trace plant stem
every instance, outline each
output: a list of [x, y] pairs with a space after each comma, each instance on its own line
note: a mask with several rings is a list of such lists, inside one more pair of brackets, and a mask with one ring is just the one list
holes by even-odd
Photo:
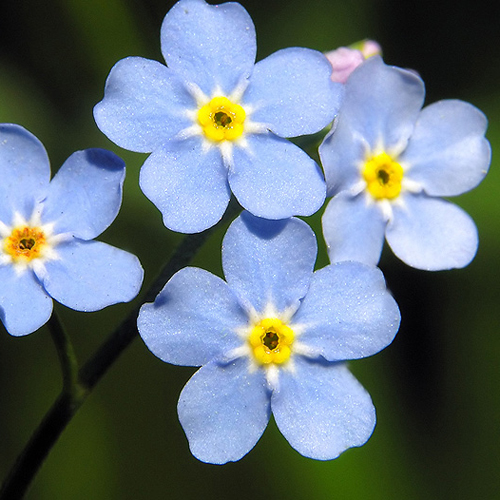
[[47, 324], [53, 339], [60, 361], [63, 378], [63, 391], [69, 394], [76, 390], [77, 390], [79, 384], [78, 373], [78, 364], [73, 346], [70, 339], [61, 322], [56, 310], [54, 310]]
[[[128, 316], [97, 350], [82, 368], [76, 374], [76, 359], [71, 345], [57, 317], [51, 318], [49, 326], [58, 350], [63, 371], [64, 385], [61, 393], [45, 416], [14, 464], [0, 491], [0, 500], [13, 500], [22, 499], [45, 459], [57, 440], [97, 383], [125, 349], [138, 334], [136, 322], [140, 305], [134, 308]], [[233, 199], [219, 224], [201, 233], [186, 235], [145, 295], [144, 302], [152, 301], [171, 277], [179, 270], [188, 264], [216, 227], [238, 213], [239, 207]]]

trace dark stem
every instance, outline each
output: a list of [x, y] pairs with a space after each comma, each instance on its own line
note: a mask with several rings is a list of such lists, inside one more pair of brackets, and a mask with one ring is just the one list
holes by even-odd
[[[141, 306], [137, 306], [111, 335], [107, 339], [81, 369], [69, 389], [66, 377], [73, 378], [71, 363], [67, 359], [62, 362], [65, 381], [63, 390], [34, 433], [15, 463], [4, 483], [0, 492], [0, 500], [15, 500], [23, 498], [36, 474], [50, 451], [70, 421], [97, 383], [125, 349], [138, 334], [136, 320]], [[145, 295], [143, 302], [152, 302], [166, 282], [179, 270], [188, 264], [216, 227], [235, 216], [241, 208], [233, 199], [223, 218], [218, 225], [203, 232], [186, 236], [177, 248], [172, 256]], [[60, 322], [55, 318], [49, 326], [59, 351], [59, 347], [67, 348], [65, 337]]]
[[63, 378], [63, 391], [69, 394], [78, 388], [78, 363], [74, 349], [70, 339], [61, 322], [56, 310], [54, 310], [47, 324], [53, 339], [60, 361]]

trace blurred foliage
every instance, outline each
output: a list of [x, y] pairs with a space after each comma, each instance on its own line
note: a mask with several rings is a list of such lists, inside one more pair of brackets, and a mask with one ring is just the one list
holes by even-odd
[[[175, 411], [179, 391], [194, 370], [163, 364], [137, 339], [107, 374], [53, 449], [27, 497], [34, 500], [201, 498], [385, 499], [498, 498], [500, 487], [500, 375], [499, 267], [500, 213], [498, 197], [500, 178], [495, 152], [500, 140], [500, 107], [498, 34], [499, 4], [441, 0], [408, 4], [399, 0], [288, 0], [242, 1], [256, 23], [260, 59], [280, 48], [297, 45], [326, 51], [368, 37], [381, 42], [387, 63], [418, 70], [427, 84], [428, 102], [444, 98], [462, 98], [480, 107], [490, 119], [488, 135], [494, 150], [491, 172], [480, 187], [457, 200], [476, 220], [481, 244], [475, 260], [464, 270], [431, 274], [412, 270], [385, 252], [381, 265], [402, 312], [401, 330], [392, 346], [372, 358], [351, 363], [351, 369], [372, 395], [378, 414], [378, 425], [371, 440], [361, 449], [349, 450], [336, 461], [318, 462], [303, 458], [291, 449], [272, 422], [255, 449], [238, 463], [221, 466], [202, 464], [191, 456]], [[101, 239], [138, 254], [146, 270], [146, 288], [181, 237], [164, 229], [159, 213], [138, 189], [138, 171], [146, 156], [123, 151], [105, 138], [93, 123], [92, 106], [102, 98], [105, 79], [114, 62], [131, 54], [161, 60], [158, 28], [173, 2], [160, 0], [22, 0], [3, 3], [0, 21], [0, 121], [21, 124], [36, 135], [47, 147], [54, 172], [73, 151], [90, 147], [107, 147], [123, 157], [129, 166], [122, 212]], [[60, 390], [60, 375], [56, 354], [46, 327], [25, 338], [11, 338], [4, 330], [0, 336], [0, 427], [1, 431], [0, 476], [4, 477], [29, 436]], [[132, 306], [126, 303], [92, 314], [78, 313], [56, 306], [68, 328], [81, 362], [85, 361]], [[217, 232], [195, 260], [195, 264], [220, 274], [220, 242], [224, 231]], [[309, 220], [320, 236], [319, 214]], [[323, 245], [319, 265], [327, 264]]]

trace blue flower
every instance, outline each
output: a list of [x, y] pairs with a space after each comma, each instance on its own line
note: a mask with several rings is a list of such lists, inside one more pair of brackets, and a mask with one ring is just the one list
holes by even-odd
[[109, 226], [119, 212], [125, 169], [122, 160], [110, 152], [99, 149], [80, 151], [71, 155], [51, 181], [49, 161], [44, 147], [36, 137], [18, 125], [1, 124], [0, 131], [0, 317], [7, 331], [14, 336], [26, 335], [40, 328], [52, 315], [53, 299], [77, 311], [95, 311], [115, 303], [128, 301], [135, 297], [142, 283], [143, 271], [138, 259], [129, 253], [106, 244], [92, 240]]
[[396, 256], [412, 267], [428, 270], [438, 270], [465, 267], [473, 258], [478, 246], [477, 230], [471, 218], [457, 206], [440, 198], [458, 195], [477, 186], [487, 173], [491, 155], [490, 145], [484, 137], [487, 125], [486, 117], [474, 106], [460, 100], [441, 100], [422, 109], [425, 91], [423, 82], [415, 73], [385, 65], [380, 57], [376, 56], [366, 61], [353, 72], [346, 84], [345, 99], [333, 128], [320, 147], [320, 156], [325, 172], [329, 197], [334, 196], [327, 206], [323, 218], [324, 235], [332, 261], [355, 260], [375, 265], [379, 261], [385, 237]]
[[149, 349], [163, 361], [180, 365], [201, 366], [185, 386], [180, 396], [178, 410], [180, 421], [187, 435], [192, 453], [200, 460], [219, 464], [240, 459], [254, 446], [264, 431], [272, 412], [279, 428], [291, 445], [304, 456], [322, 460], [333, 459], [349, 447], [361, 446], [369, 439], [375, 424], [375, 411], [369, 395], [348, 370], [345, 361], [372, 355], [388, 345], [396, 334], [400, 319], [398, 307], [386, 288], [382, 274], [377, 268], [354, 262], [338, 263], [313, 272], [317, 251], [315, 234], [304, 221], [293, 218], [281, 221], [265, 221], [245, 212], [230, 225], [223, 242], [222, 257], [225, 281], [200, 268], [184, 268], [172, 277], [153, 303], [145, 304], [141, 309], [138, 320], [139, 332]]
[[168, 228], [182, 232], [199, 232], [215, 224], [221, 217], [233, 192], [242, 206], [257, 216], [272, 219], [281, 219], [296, 215], [309, 215], [317, 211], [324, 202], [326, 189], [323, 176], [317, 164], [303, 151], [285, 138], [318, 132], [332, 121], [339, 106], [342, 85], [330, 81], [331, 68], [325, 56], [311, 49], [293, 48], [281, 50], [255, 64], [256, 48], [255, 30], [251, 18], [241, 5], [234, 3], [211, 6], [200, 0], [180, 0], [166, 15], [161, 30], [161, 47], [167, 65], [139, 57], [131, 57], [121, 60], [113, 67], [107, 80], [104, 99], [95, 106], [94, 114], [97, 125], [110, 139], [123, 148], [138, 152], [152, 153], [142, 167], [140, 182], [143, 193], [162, 211], [164, 223]]

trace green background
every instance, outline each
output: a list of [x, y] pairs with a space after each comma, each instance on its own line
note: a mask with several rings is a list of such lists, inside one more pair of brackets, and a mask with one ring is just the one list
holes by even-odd
[[[328, 499], [441, 499], [500, 498], [500, 317], [499, 310], [500, 178], [495, 151], [500, 139], [499, 6], [472, 2], [440, 1], [407, 3], [400, 0], [358, 1], [325, 0], [243, 2], [256, 24], [259, 59], [286, 46], [304, 46], [325, 51], [369, 37], [381, 42], [386, 63], [416, 69], [426, 82], [428, 103], [445, 98], [459, 98], [475, 104], [487, 114], [490, 123], [487, 135], [494, 150], [491, 170], [482, 185], [456, 200], [477, 222], [481, 244], [475, 260], [466, 269], [428, 274], [408, 268], [385, 250], [381, 266], [402, 312], [401, 330], [392, 345], [372, 358], [351, 362], [351, 369], [371, 394], [378, 412], [378, 423], [372, 438], [363, 448], [349, 450], [335, 461], [321, 462], [305, 459], [293, 450], [271, 422], [257, 446], [238, 463], [216, 466], [201, 463], [191, 456], [176, 414], [177, 397], [193, 369], [166, 365], [151, 354], [138, 337], [106, 375], [63, 434], [35, 480], [27, 499], [234, 499], [261, 498]], [[22, 124], [45, 144], [55, 171], [73, 151], [90, 147], [106, 147], [124, 158], [128, 166], [122, 210], [115, 222], [99, 239], [136, 253], [145, 267], [145, 290], [182, 236], [164, 229], [160, 214], [138, 189], [138, 172], [146, 155], [127, 152], [110, 143], [94, 124], [91, 108], [102, 98], [105, 79], [114, 63], [130, 54], [160, 60], [159, 27], [172, 2], [155, 0], [21, 0], [2, 3], [0, 22], [0, 121]], [[12, 338], [0, 326], [0, 475], [3, 479], [35, 427], [60, 391], [61, 379], [57, 355], [46, 327], [24, 338]], [[83, 364], [133, 306], [141, 303], [141, 295], [132, 304], [118, 305], [93, 314], [76, 313], [56, 304]], [[213, 235], [194, 263], [220, 275], [220, 245], [222, 230]], [[309, 220], [320, 236], [319, 214]], [[327, 263], [321, 242], [319, 267]]]

